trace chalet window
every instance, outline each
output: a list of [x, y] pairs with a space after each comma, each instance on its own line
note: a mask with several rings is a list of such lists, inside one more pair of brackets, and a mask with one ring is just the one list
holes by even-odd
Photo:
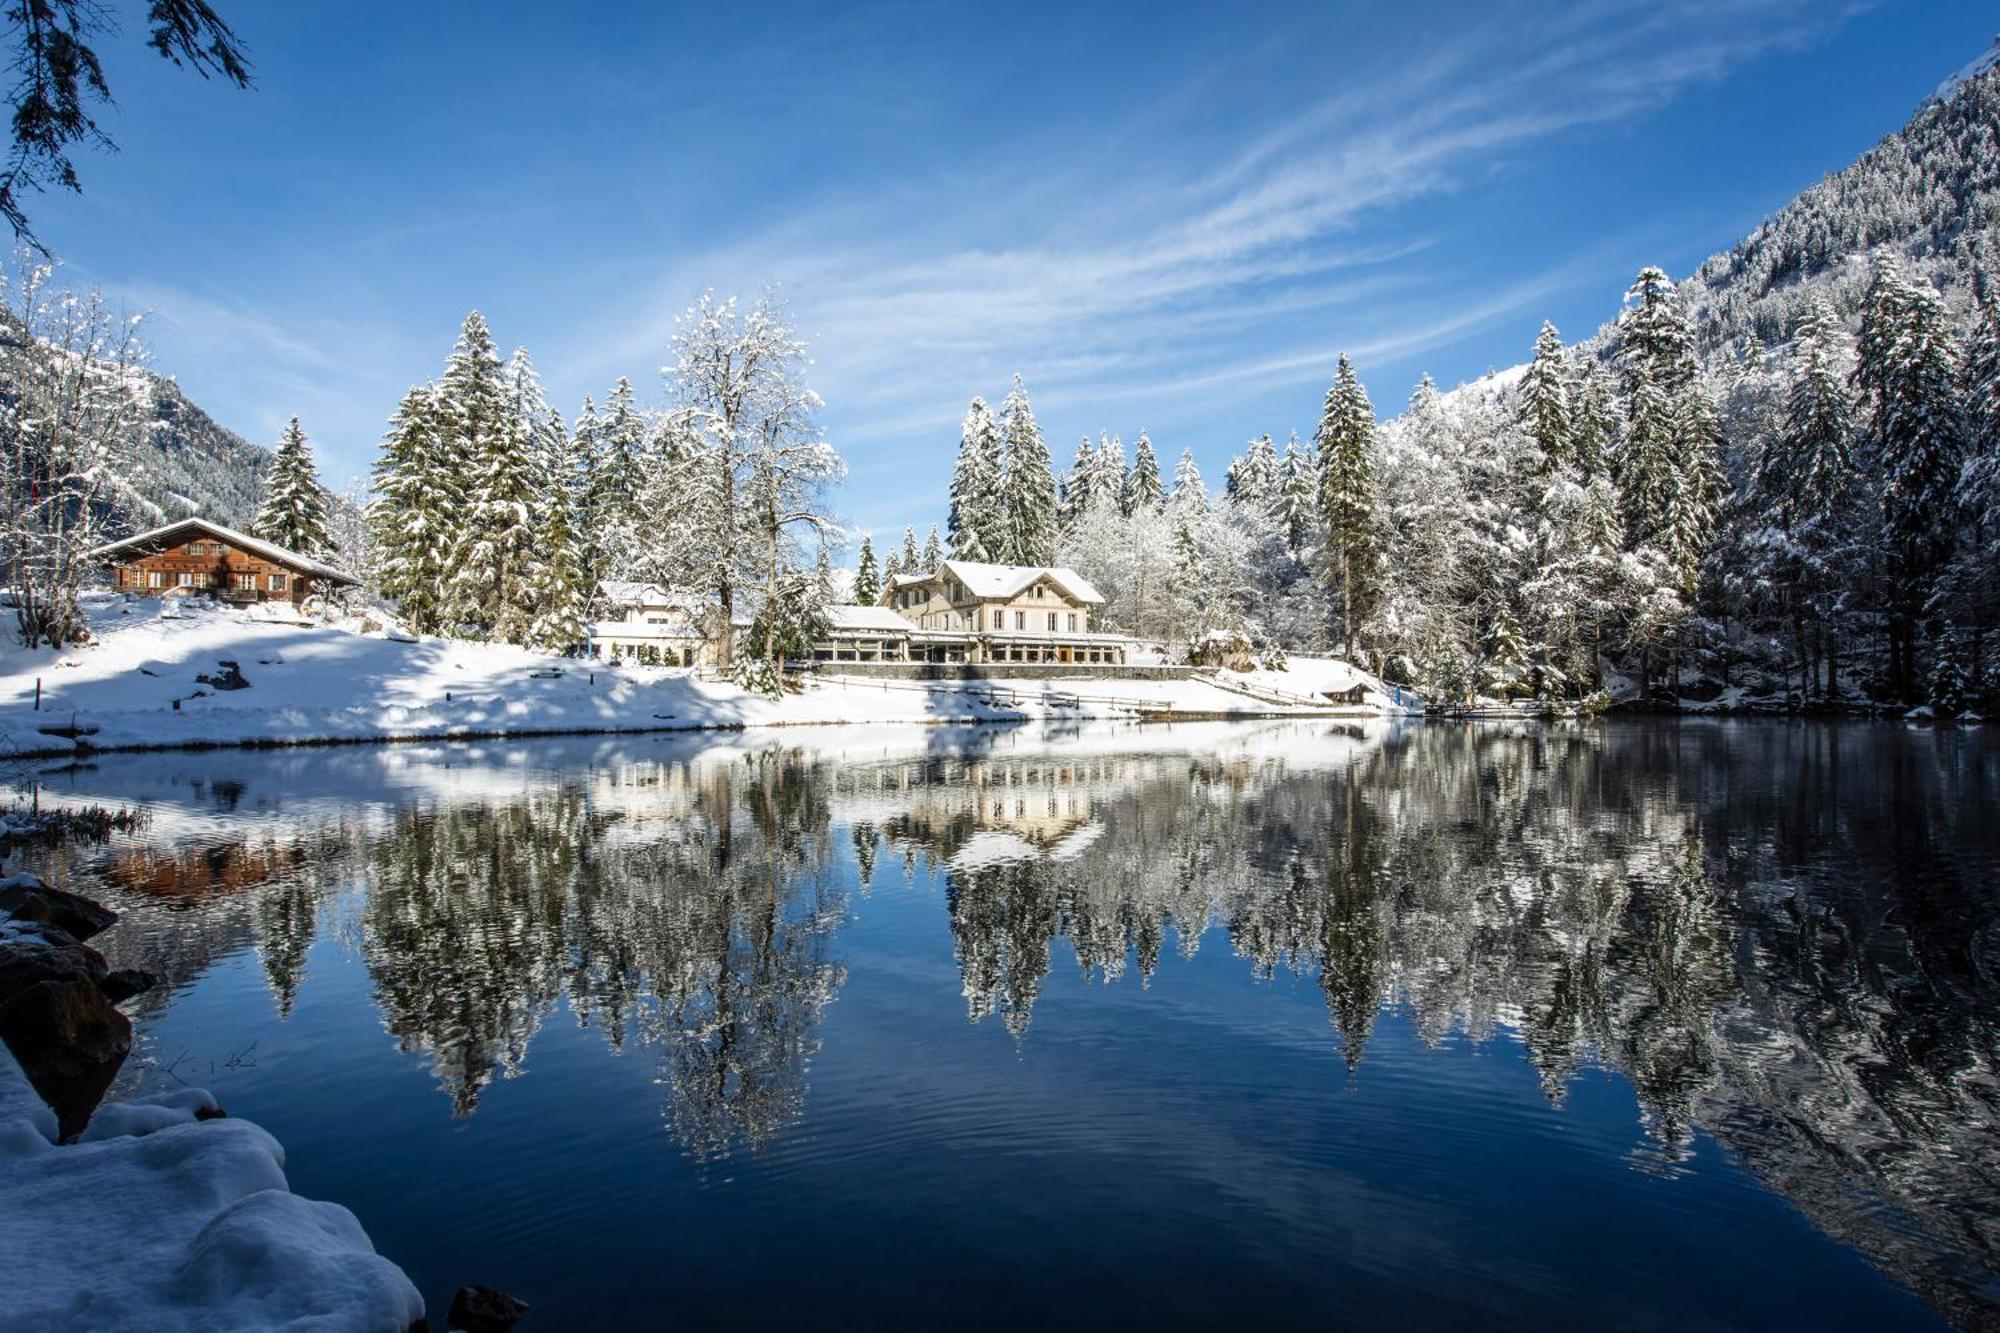
[[237, 573], [236, 578], [236, 587], [241, 591], [253, 592], [257, 590], [257, 575], [253, 573]]
[[267, 575], [267, 590], [277, 592], [284, 592], [289, 590], [289, 576], [284, 574], [274, 574]]
[[164, 574], [160, 571], [147, 571], [146, 576], [146, 586], [150, 589], [162, 589], [165, 585]]
[[194, 575], [190, 572], [183, 571], [177, 574], [177, 586], [188, 587], [194, 585]]

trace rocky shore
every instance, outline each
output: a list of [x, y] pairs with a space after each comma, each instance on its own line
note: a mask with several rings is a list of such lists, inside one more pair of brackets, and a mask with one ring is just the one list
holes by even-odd
[[[0, 1303], [0, 1331], [87, 1328], [95, 1330], [348, 1329], [403, 1333], [425, 1327], [423, 1298], [401, 1269], [377, 1253], [356, 1218], [343, 1206], [299, 1198], [286, 1185], [283, 1146], [254, 1124], [228, 1116], [205, 1090], [184, 1089], [150, 1099], [100, 1104], [132, 1046], [132, 1027], [117, 1005], [155, 983], [144, 973], [113, 970], [87, 941], [116, 921], [115, 913], [88, 899], [51, 888], [30, 874], [0, 878], [0, 1245], [8, 1257], [7, 1299]], [[470, 1331], [499, 1326], [482, 1317], [511, 1307], [459, 1302], [452, 1313]]]

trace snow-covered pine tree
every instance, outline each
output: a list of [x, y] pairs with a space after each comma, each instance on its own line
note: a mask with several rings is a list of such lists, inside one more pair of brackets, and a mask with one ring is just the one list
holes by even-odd
[[1648, 368], [1664, 394], [1674, 398], [1697, 371], [1692, 327], [1678, 293], [1665, 271], [1650, 265], [1640, 271], [1625, 296], [1624, 307], [1617, 321], [1619, 348], [1629, 371], [1637, 363]]
[[1541, 476], [1574, 463], [1572, 407], [1562, 341], [1554, 324], [1544, 321], [1535, 344], [1533, 354], [1516, 399], [1516, 415], [1524, 431], [1536, 446], [1530, 459], [1532, 470]]
[[1692, 330], [1675, 288], [1662, 269], [1643, 268], [1627, 292], [1617, 326], [1619, 354], [1624, 376], [1627, 430], [1617, 469], [1625, 504], [1624, 520], [1628, 542], [1635, 548], [1647, 544], [1665, 551], [1677, 571], [1685, 567], [1671, 550], [1676, 522], [1690, 524], [1698, 513], [1699, 486], [1682, 491], [1683, 448], [1700, 424], [1685, 393], [1696, 377]]
[[1865, 307], [1855, 380], [1867, 404], [1871, 436], [1881, 476], [1883, 537], [1888, 549], [1893, 610], [1890, 628], [1890, 675], [1902, 699], [1916, 700], [1922, 675], [1916, 660], [1918, 621], [1935, 589], [1935, 581], [1952, 557], [1960, 520], [1958, 487], [1965, 446], [1965, 417], [1958, 397], [1957, 352], [1940, 302], [1926, 284], [1909, 281], [1893, 255], [1880, 261]]
[[438, 390], [452, 453], [462, 461], [466, 483], [463, 506], [452, 550], [446, 614], [451, 624], [471, 624], [493, 641], [522, 642], [532, 618], [529, 601], [536, 572], [543, 500], [542, 422], [521, 419], [514, 411], [523, 387], [510, 382], [481, 316], [475, 310], [467, 319]]
[[375, 498], [369, 508], [376, 590], [395, 603], [408, 628], [420, 633], [435, 633], [444, 627], [445, 594], [450, 558], [460, 520], [461, 478], [452, 472], [446, 451], [446, 425], [435, 388], [419, 385], [407, 392], [390, 422], [371, 474]]
[[583, 400], [572, 436], [572, 448], [579, 471], [576, 534], [579, 566], [585, 585], [593, 592], [604, 576], [607, 563], [600, 520], [606, 497], [606, 458], [601, 423], [593, 398], [587, 394]]
[[2000, 583], [1991, 573], [2000, 567], [2000, 293], [1990, 275], [1981, 282], [1973, 326], [1966, 340], [1961, 375], [1961, 392], [1966, 414], [1966, 456], [1961, 487], [1966, 529], [1945, 582], [1946, 613], [1963, 631], [1969, 696], [1984, 697], [1988, 688], [1987, 640], [2000, 626]]
[[1177, 461], [1168, 502], [1170, 507], [1206, 513], [1208, 498], [1205, 483], [1191, 450], [1185, 448]]
[[1727, 483], [1721, 468], [1722, 439], [1714, 404], [1699, 373], [1682, 386], [1673, 405], [1676, 465], [1669, 498], [1665, 548], [1687, 598], [1694, 598], [1702, 564], [1712, 545], [1720, 512], [1726, 500]]
[[1156, 512], [1164, 505], [1165, 494], [1159, 462], [1147, 433], [1142, 430], [1136, 443], [1134, 458], [1122, 499], [1122, 506], [1128, 517], [1141, 507]]
[[1127, 465], [1124, 447], [1119, 436], [1101, 433], [1094, 459], [1095, 476], [1092, 487], [1094, 499], [1102, 500], [1107, 498], [1122, 509], [1126, 484]]
[[900, 568], [906, 572], [917, 572], [921, 567], [922, 562], [920, 550], [913, 525], [906, 527], [901, 547]]
[[1318, 473], [1317, 460], [1310, 446], [1302, 447], [1297, 432], [1292, 431], [1283, 457], [1280, 484], [1279, 523], [1287, 549], [1296, 558], [1302, 558], [1312, 544], [1318, 509]]
[[1610, 475], [1610, 464], [1616, 445], [1618, 422], [1608, 377], [1601, 371], [1596, 357], [1586, 352], [1576, 358], [1570, 397], [1572, 408], [1570, 448], [1578, 471], [1586, 482]]
[[863, 534], [860, 544], [852, 595], [855, 603], [861, 605], [876, 605], [882, 590], [881, 579], [871, 538], [868, 534]]
[[973, 398], [962, 426], [961, 443], [951, 481], [947, 529], [953, 558], [976, 562], [994, 561], [1005, 540], [999, 505], [999, 493], [1003, 478], [1003, 459], [1000, 428], [983, 398]]
[[1841, 369], [1844, 329], [1829, 303], [1821, 296], [1810, 304], [1796, 331], [1793, 354], [1795, 367], [1783, 430], [1764, 439], [1755, 461], [1751, 492], [1761, 508], [1793, 531], [1829, 520], [1852, 485], [1855, 466], [1852, 448], [1852, 406]]
[[1631, 550], [1647, 545], [1662, 549], [1671, 520], [1670, 511], [1678, 481], [1678, 470], [1674, 454], [1678, 433], [1673, 401], [1654, 376], [1651, 366], [1641, 362], [1627, 372], [1626, 430], [1617, 470], [1623, 509], [1623, 524]]
[[530, 577], [530, 594], [526, 601], [532, 612], [523, 639], [528, 646], [565, 654], [581, 652], [588, 638], [587, 610], [595, 588], [587, 582], [571, 516], [571, 506], [565, 502], [546, 505], [539, 540], [538, 560]]
[[639, 573], [640, 531], [644, 522], [639, 500], [646, 469], [673, 469], [680, 460], [649, 451], [647, 421], [637, 407], [634, 389], [629, 379], [620, 376], [608, 398], [595, 433], [595, 463], [585, 505], [588, 548], [593, 552], [591, 579], [628, 578]]
[[1020, 377], [1017, 373], [1002, 409], [1000, 421], [1005, 448], [1004, 478], [1001, 490], [1005, 547], [1000, 562], [1025, 565], [1045, 565], [1053, 562], [1057, 543], [1057, 492], [1050, 456]]
[[297, 416], [292, 417], [282, 432], [267, 478], [265, 498], [253, 524], [253, 535], [316, 559], [328, 554], [331, 544], [328, 528], [329, 497], [319, 481], [309, 445]]
[[1267, 514], [1272, 511], [1277, 497], [1280, 476], [1278, 456], [1270, 436], [1265, 434], [1250, 441], [1244, 454], [1231, 462], [1226, 475], [1225, 495], [1232, 503], [1249, 512]]
[[920, 569], [925, 572], [935, 572], [945, 560], [943, 546], [939, 529], [934, 523], [929, 529], [923, 548]]
[[1058, 527], [1065, 534], [1073, 530], [1076, 523], [1090, 508], [1096, 482], [1096, 450], [1090, 438], [1086, 434], [1081, 439], [1071, 466], [1059, 482]]
[[1325, 399], [1317, 440], [1320, 467], [1318, 511], [1325, 535], [1323, 572], [1335, 608], [1342, 652], [1352, 660], [1358, 653], [1357, 633], [1366, 618], [1375, 584], [1378, 549], [1376, 538], [1376, 488], [1372, 458], [1375, 423], [1373, 407], [1344, 353]]
[[1488, 632], [1486, 657], [1484, 664], [1485, 689], [1503, 698], [1526, 692], [1529, 662], [1525, 643], [1512, 610], [1502, 603]]

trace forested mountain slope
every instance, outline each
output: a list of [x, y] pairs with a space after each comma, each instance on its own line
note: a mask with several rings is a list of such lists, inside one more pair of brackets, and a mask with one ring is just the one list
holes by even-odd
[[[132, 400], [117, 442], [111, 499], [117, 510], [113, 527], [142, 529], [196, 513], [237, 528], [248, 527], [255, 514], [272, 453], [222, 426], [183, 393], [175, 380], [141, 368], [119, 367]], [[18, 316], [0, 308], [0, 403], [17, 404], [22, 386], [11, 382], [24, 367], [23, 355], [42, 360], [60, 354], [44, 345], [31, 351]]]
[[131, 470], [125, 479], [124, 517], [140, 529], [195, 513], [238, 529], [248, 529], [262, 497], [265, 475], [272, 457], [269, 449], [249, 442], [221, 425], [183, 394], [175, 380], [139, 371], [134, 389], [148, 400], [132, 443]]

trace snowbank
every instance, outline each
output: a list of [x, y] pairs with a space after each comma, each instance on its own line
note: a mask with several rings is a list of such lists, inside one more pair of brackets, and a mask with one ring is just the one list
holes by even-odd
[[1421, 712], [1421, 704], [1406, 692], [1400, 696], [1377, 677], [1342, 659], [1292, 655], [1288, 657], [1286, 668], [1280, 671], [1258, 670], [1247, 672], [1224, 671], [1223, 679], [1242, 684], [1252, 689], [1325, 701], [1327, 694], [1343, 694], [1358, 686], [1367, 691], [1365, 704], [1385, 713]]
[[[1053, 716], [1130, 717], [1139, 706], [1218, 712], [1258, 712], [1251, 700], [1200, 681], [879, 682], [828, 676], [802, 693], [773, 699], [675, 669], [604, 665], [556, 658], [509, 646], [366, 632], [192, 601], [171, 608], [154, 599], [105, 594], [89, 602], [96, 642], [64, 651], [0, 649], [0, 753], [61, 753], [73, 746], [72, 732], [99, 749], [486, 736], [875, 722], [980, 722]], [[1298, 682], [1278, 687], [1308, 693]]]
[[0, 1245], [8, 1260], [7, 1293], [0, 1307], [0, 1331], [87, 1328], [95, 1330], [346, 1329], [402, 1332], [425, 1313], [421, 1296], [399, 1268], [377, 1254], [356, 1219], [345, 1208], [292, 1195], [283, 1174], [284, 1150], [269, 1134], [242, 1119], [214, 1118], [215, 1102], [206, 1092], [189, 1089], [151, 1100], [103, 1106], [77, 1144], [58, 1147], [54, 1117], [36, 1096], [10, 1052], [0, 1045]]

